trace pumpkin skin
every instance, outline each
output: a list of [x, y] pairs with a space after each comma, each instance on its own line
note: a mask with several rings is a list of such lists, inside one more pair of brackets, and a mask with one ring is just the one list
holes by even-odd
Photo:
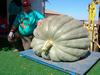
[[42, 24], [35, 29], [33, 33], [34, 34], [34, 38], [32, 39], [31, 46], [37, 55], [42, 57], [46, 59], [49, 59], [53, 61], [75, 61], [80, 59], [81, 58], [85, 57], [89, 51], [86, 49], [89, 47], [89, 43], [88, 32], [84, 29], [81, 21], [73, 19], [73, 18], [66, 15], [58, 15], [60, 16], [56, 15], [58, 16], [51, 16], [45, 19]]

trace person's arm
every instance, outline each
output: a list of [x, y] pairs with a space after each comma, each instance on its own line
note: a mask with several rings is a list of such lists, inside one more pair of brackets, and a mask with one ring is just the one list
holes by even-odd
[[16, 17], [11, 29], [8, 35], [8, 39], [12, 39], [14, 37], [14, 33], [17, 31], [19, 23], [18, 18], [19, 20], [19, 15], [16, 16], [18, 17]]
[[44, 19], [44, 15], [43, 15], [40, 13], [36, 11], [34, 11], [35, 14], [37, 18], [37, 22], [42, 19]]
[[38, 26], [42, 25], [41, 24], [44, 20], [45, 19], [40, 19], [37, 23]]
[[38, 12], [36, 11], [34, 11], [36, 16], [36, 21], [37, 25], [41, 25], [42, 21], [44, 20], [44, 16]]

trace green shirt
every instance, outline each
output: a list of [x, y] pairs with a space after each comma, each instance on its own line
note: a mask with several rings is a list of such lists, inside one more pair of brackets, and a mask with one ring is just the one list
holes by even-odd
[[[13, 25], [17, 27], [18, 27], [19, 33], [22, 35], [28, 35], [32, 34], [35, 28], [36, 28], [36, 24], [39, 20], [44, 18], [44, 16], [36, 11], [31, 11], [28, 13], [22, 12], [19, 14], [17, 16], [15, 20]], [[22, 28], [20, 24], [23, 23], [25, 26], [25, 28]]]

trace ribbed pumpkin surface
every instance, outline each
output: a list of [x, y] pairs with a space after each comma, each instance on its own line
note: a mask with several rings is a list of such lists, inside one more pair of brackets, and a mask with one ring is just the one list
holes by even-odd
[[89, 46], [88, 32], [84, 29], [81, 21], [76, 20], [71, 17], [65, 15], [62, 15], [58, 16], [51, 16], [45, 19], [42, 24], [35, 29], [33, 33], [35, 37], [34, 37], [32, 41], [31, 46], [34, 49], [32, 50], [37, 50], [35, 51], [37, 55], [42, 57], [46, 59], [50, 59], [54, 61], [74, 61], [79, 59], [85, 56], [86, 56], [86, 55], [89, 51], [87, 49]]

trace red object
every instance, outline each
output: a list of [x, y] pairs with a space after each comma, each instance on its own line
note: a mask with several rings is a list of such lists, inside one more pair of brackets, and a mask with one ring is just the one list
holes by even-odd
[[23, 0], [22, 3], [23, 7], [31, 6], [31, 4], [29, 0]]

